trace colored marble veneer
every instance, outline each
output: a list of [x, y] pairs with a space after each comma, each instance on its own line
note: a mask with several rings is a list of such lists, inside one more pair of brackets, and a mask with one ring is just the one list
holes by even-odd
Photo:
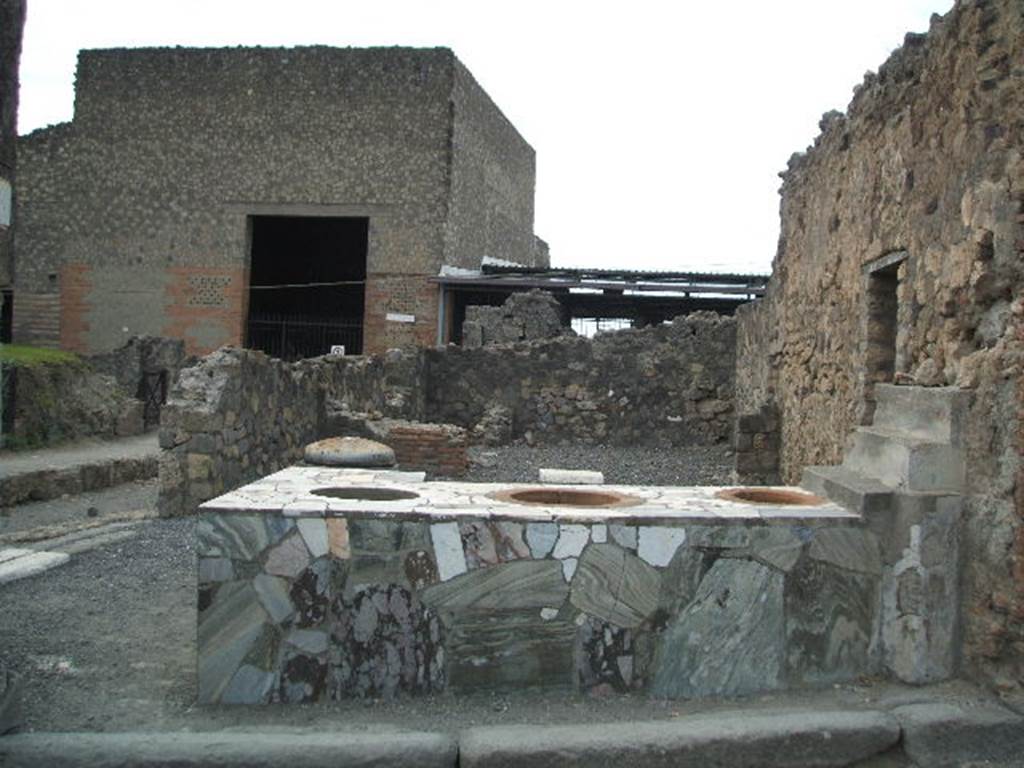
[[508, 498], [509, 486], [425, 481], [417, 472], [292, 467], [202, 505], [198, 527], [200, 703], [305, 702], [437, 692], [540, 687], [642, 691], [665, 697], [729, 695], [850, 680], [884, 671], [883, 597], [902, 551], [888, 558], [877, 526], [828, 502], [795, 507], [724, 499], [716, 488], [600, 487], [617, 500], [600, 507], [598, 497], [543, 496], [524, 504]]

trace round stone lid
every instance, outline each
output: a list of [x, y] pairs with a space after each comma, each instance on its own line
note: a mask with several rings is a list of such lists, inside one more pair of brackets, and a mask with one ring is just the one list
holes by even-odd
[[311, 443], [305, 447], [304, 456], [306, 462], [315, 465], [349, 467], [393, 467], [396, 462], [395, 453], [390, 447], [378, 442], [358, 437], [333, 437]]

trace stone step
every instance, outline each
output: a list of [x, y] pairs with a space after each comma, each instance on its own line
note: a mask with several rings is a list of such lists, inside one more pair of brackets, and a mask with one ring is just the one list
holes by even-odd
[[911, 437], [949, 443], [957, 447], [962, 446], [966, 415], [971, 393], [956, 387], [924, 387], [877, 384], [875, 388], [876, 407], [873, 425], [897, 431]]
[[962, 451], [948, 443], [912, 436], [900, 430], [877, 426], [856, 428], [841, 466], [852, 471], [900, 490], [960, 492], [964, 483], [964, 459]]
[[846, 467], [840, 466], [809, 466], [804, 468], [801, 486], [814, 493], [825, 497], [851, 511], [864, 515], [885, 511], [891, 508], [894, 493], [894, 489], [873, 478], [867, 477]]

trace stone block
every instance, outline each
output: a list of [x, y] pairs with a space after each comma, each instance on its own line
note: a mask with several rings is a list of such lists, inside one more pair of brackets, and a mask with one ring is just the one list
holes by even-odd
[[879, 580], [877, 576], [844, 570], [815, 560], [806, 559], [785, 577], [786, 658], [788, 682], [793, 685], [818, 685], [852, 680], [878, 672], [879, 654], [874, 642], [878, 632], [879, 604]]
[[636, 628], [658, 609], [661, 579], [658, 571], [631, 553], [613, 544], [591, 544], [581, 555], [573, 577], [570, 600], [576, 608], [618, 627]]
[[785, 648], [783, 575], [758, 563], [742, 560], [722, 559], [715, 562], [702, 581], [693, 600], [666, 629], [656, 656], [652, 694], [667, 698], [684, 698], [741, 694], [778, 689], [784, 682]]
[[439, 612], [454, 613], [531, 609], [538, 611], [543, 607], [559, 607], [568, 595], [569, 589], [563, 578], [561, 564], [554, 560], [520, 560], [464, 573], [448, 581], [430, 586], [422, 591], [421, 598], [424, 604]]
[[10, 733], [22, 725], [24, 718], [22, 708], [21, 697], [23, 685], [20, 676], [8, 669], [4, 664], [0, 662], [0, 736]]
[[198, 699], [200, 703], [206, 704], [218, 702], [242, 662], [261, 634], [268, 616], [262, 607], [252, 586], [241, 582], [228, 582], [219, 589], [211, 606], [200, 615], [197, 639], [198, 677]]
[[453, 692], [507, 689], [511, 687], [569, 687], [573, 685], [575, 625], [567, 620], [543, 620], [535, 610], [516, 611], [498, 610], [490, 613], [459, 616], [452, 625], [449, 635], [449, 686]]
[[539, 482], [546, 484], [581, 485], [604, 485], [604, 473], [594, 471], [547, 468], [542, 468], [538, 470]]
[[967, 765], [987, 765], [1006, 766], [1019, 765], [1024, 751], [1024, 718], [993, 703], [964, 707], [951, 703], [937, 701], [905, 705], [893, 710], [893, 714], [901, 725], [903, 736], [902, 742], [905, 753], [918, 765], [933, 768], [956, 768]]

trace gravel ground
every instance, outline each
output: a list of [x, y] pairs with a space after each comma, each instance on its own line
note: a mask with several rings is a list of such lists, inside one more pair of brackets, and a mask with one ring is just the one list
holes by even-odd
[[88, 493], [44, 501], [28, 503], [0, 509], [0, 534], [8, 534], [42, 526], [50, 526], [103, 517], [124, 512], [155, 508], [159, 487], [159, 480], [153, 479], [118, 486]]
[[471, 482], [537, 482], [539, 468], [552, 468], [603, 471], [606, 484], [641, 485], [727, 485], [732, 483], [733, 453], [725, 446], [669, 448], [590, 446], [527, 447], [521, 444], [495, 448], [475, 447], [470, 449], [471, 467], [464, 479]]

